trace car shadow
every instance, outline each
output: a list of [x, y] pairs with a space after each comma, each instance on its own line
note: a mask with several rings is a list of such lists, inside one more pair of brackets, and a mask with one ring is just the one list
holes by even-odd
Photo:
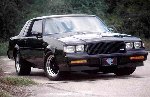
[[88, 74], [80, 72], [75, 73], [77, 72], [73, 73], [71, 73], [71, 74], [67, 76], [63, 76], [63, 79], [61, 80], [66, 81], [73, 81], [77, 82], [80, 81], [78, 82], [85, 81], [92, 81], [103, 80], [107, 80], [120, 79], [124, 79], [139, 78], [143, 78], [143, 77], [136, 75], [122, 76], [116, 76], [115, 74], [111, 73], [105, 74], [101, 73], [93, 74]]
[[[64, 83], [70, 82], [70, 81], [75, 82], [88, 81], [92, 81], [90, 82], [94, 81], [101, 80], [107, 80], [120, 79], [124, 79], [139, 78], [144, 78], [138, 75], [136, 75], [132, 74], [134, 75], [124, 76], [116, 76], [115, 74], [111, 73], [106, 74], [100, 73], [94, 74], [90, 74], [82, 72], [70, 72], [72, 73], [62, 75], [60, 80], [58, 81], [62, 81]], [[39, 71], [41, 72], [37, 71], [33, 71], [30, 75], [29, 77], [31, 78], [34, 77], [40, 79], [47, 80], [49, 79], [46, 79], [46, 75], [45, 75], [44, 71]]]

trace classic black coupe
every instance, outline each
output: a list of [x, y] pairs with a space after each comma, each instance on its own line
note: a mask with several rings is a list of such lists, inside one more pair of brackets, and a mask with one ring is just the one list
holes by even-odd
[[128, 75], [132, 74], [135, 70], [137, 66], [143, 66], [143, 62], [147, 59], [148, 52], [146, 51], [143, 43], [140, 38], [134, 37], [130, 35], [117, 33], [109, 27], [105, 25], [101, 19], [94, 15], [80, 14], [73, 14], [69, 15], [55, 15], [39, 17], [31, 19], [26, 22], [19, 35], [10, 38], [9, 45], [8, 53], [8, 57], [15, 60], [15, 65], [16, 71], [18, 75], [29, 75], [31, 71], [31, 67], [35, 68], [44, 69], [47, 76], [50, 80], [59, 80], [61, 74], [64, 74], [64, 72], [77, 71], [84, 71], [90, 73], [96, 73], [100, 72], [109, 73], [113, 73], [117, 75]]

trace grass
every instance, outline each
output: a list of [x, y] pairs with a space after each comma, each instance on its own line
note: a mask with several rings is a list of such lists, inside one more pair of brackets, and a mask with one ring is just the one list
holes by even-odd
[[1, 78], [0, 79], [0, 83], [2, 83], [8, 85], [22, 86], [25, 86], [37, 84], [35, 82], [27, 78], [19, 77], [3, 77]]
[[8, 43], [9, 42], [0, 42], [0, 56], [2, 56], [7, 55]]
[[[4, 76], [1, 74], [0, 77], [0, 97], [17, 97], [15, 96], [19, 94], [15, 91], [19, 91], [17, 92], [22, 93], [22, 92], [23, 91], [18, 88], [16, 87], [33, 85], [37, 84], [33, 81], [27, 78], [21, 77], [10, 77]], [[0, 73], [4, 73], [3, 72], [2, 68], [0, 68], [0, 69]]]
[[0, 97], [10, 97], [9, 94], [4, 91], [0, 91]]

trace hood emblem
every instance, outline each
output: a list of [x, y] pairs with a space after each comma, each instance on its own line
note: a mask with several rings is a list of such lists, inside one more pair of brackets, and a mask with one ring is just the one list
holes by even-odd
[[106, 60], [109, 65], [112, 65], [114, 60], [111, 58], [109, 58]]

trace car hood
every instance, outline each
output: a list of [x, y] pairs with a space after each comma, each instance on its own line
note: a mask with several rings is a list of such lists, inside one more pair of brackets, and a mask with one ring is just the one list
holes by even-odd
[[135, 37], [131, 36], [131, 35], [116, 33], [109, 33], [97, 34], [93, 33], [95, 34], [87, 33], [84, 34], [82, 34], [68, 35], [60, 37], [61, 35], [60, 36], [58, 35], [54, 37], [58, 39], [58, 40], [67, 44], [78, 44], [82, 43], [80, 44], [87, 43], [101, 41], [123, 41], [127, 42], [134, 41], [139, 41], [142, 39]]

